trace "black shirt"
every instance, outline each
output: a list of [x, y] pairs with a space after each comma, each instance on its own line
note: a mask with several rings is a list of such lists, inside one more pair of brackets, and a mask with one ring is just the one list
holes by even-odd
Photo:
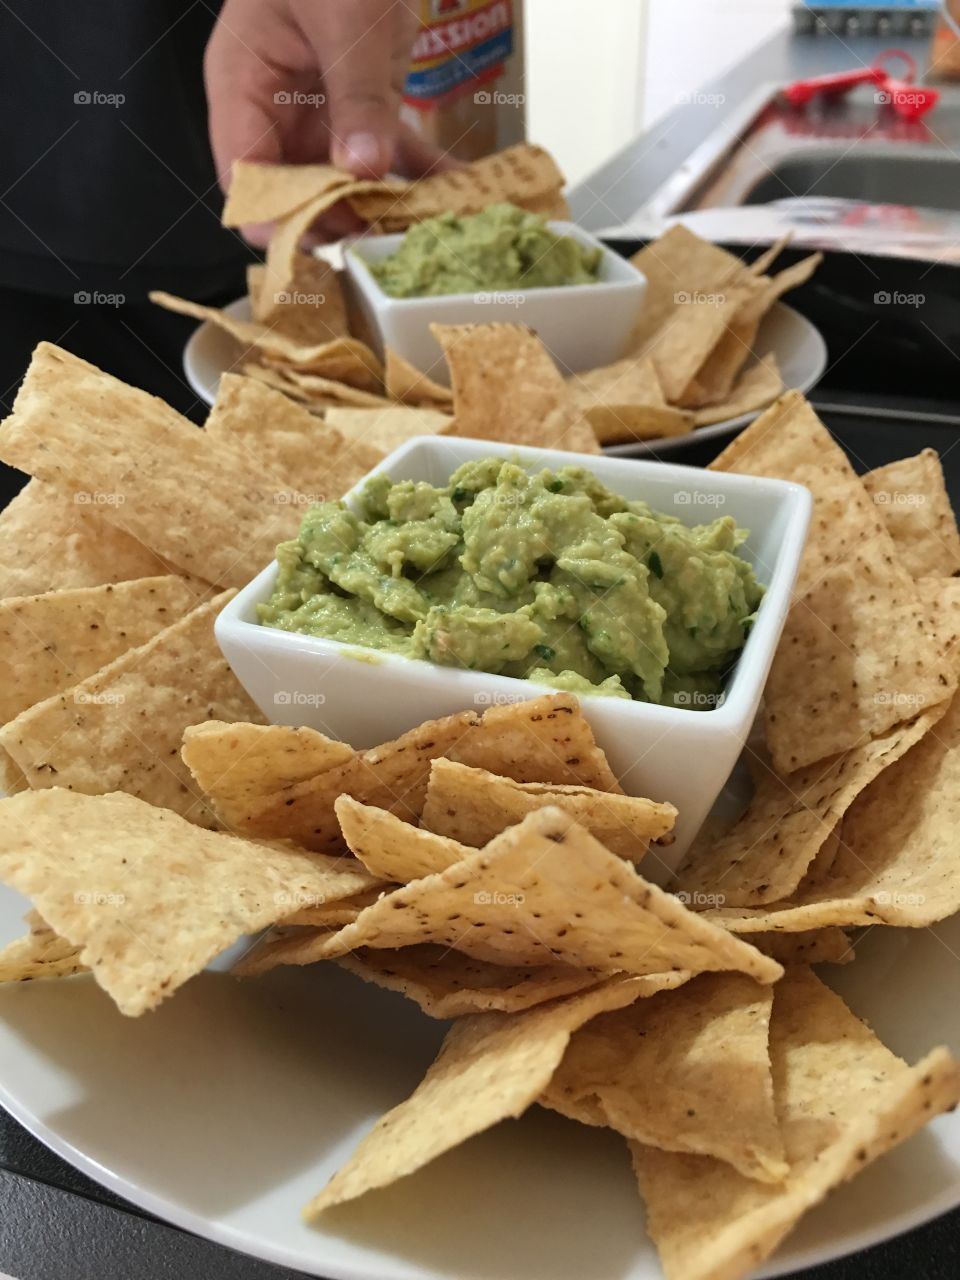
[[250, 255], [237, 236], [218, 225], [222, 203], [208, 142], [202, 70], [203, 51], [220, 5], [213, 0], [3, 0], [0, 17], [0, 286], [62, 296], [73, 295], [80, 288], [122, 293], [131, 300], [158, 286], [196, 298], [214, 295], [227, 286]]

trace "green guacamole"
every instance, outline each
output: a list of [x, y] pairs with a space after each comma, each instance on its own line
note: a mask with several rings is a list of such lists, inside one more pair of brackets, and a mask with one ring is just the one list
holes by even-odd
[[367, 265], [385, 293], [394, 297], [404, 298], [482, 292], [510, 292], [539, 287], [595, 283], [601, 259], [600, 250], [583, 246], [576, 239], [553, 232], [544, 219], [508, 203], [497, 203], [472, 216], [458, 217], [450, 212], [414, 225], [405, 235], [399, 248], [380, 263]]
[[306, 513], [298, 538], [278, 546], [279, 578], [270, 602], [258, 606], [260, 621], [266, 625], [452, 666], [525, 678], [565, 690], [706, 709], [716, 704], [724, 674], [741, 649], [763, 592], [749, 564], [735, 553], [746, 535], [729, 515], [693, 528], [607, 490], [589, 471], [573, 465], [531, 476], [515, 463], [489, 458], [459, 467], [445, 488], [376, 476], [363, 488], [358, 514], [335, 502], [319, 503]]

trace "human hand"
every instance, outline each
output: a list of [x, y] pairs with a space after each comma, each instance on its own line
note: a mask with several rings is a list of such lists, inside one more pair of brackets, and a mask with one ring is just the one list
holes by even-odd
[[[392, 170], [413, 178], [457, 164], [398, 121], [401, 95], [418, 20], [415, 6], [394, 0], [226, 0], [206, 50], [205, 75], [209, 107], [211, 144], [220, 184], [227, 189], [235, 160], [242, 159], [293, 164], [329, 161], [363, 178], [378, 178]], [[341, 210], [340, 226], [328, 224], [328, 230], [342, 234], [348, 229]], [[262, 242], [265, 235], [252, 229], [247, 238]]]

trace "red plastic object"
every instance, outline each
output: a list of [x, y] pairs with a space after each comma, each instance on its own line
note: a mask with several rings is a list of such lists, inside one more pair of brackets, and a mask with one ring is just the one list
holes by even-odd
[[804, 106], [815, 97], [823, 95], [832, 96], [841, 96], [856, 86], [866, 83], [879, 84], [887, 78], [886, 73], [881, 66], [874, 65], [849, 71], [825, 75], [804, 80], [799, 80], [787, 86], [783, 91], [784, 98], [794, 106]]
[[889, 105], [902, 118], [909, 120], [916, 120], [927, 114], [938, 103], [940, 95], [937, 89], [918, 86], [903, 80], [885, 79], [877, 95], [878, 102], [882, 105]]
[[[891, 48], [881, 53], [871, 65], [844, 72], [830, 74], [794, 82], [782, 90], [785, 100], [795, 106], [805, 106], [816, 96], [839, 97], [861, 84], [871, 83], [878, 86], [877, 101], [879, 105], [889, 105], [902, 119], [915, 120], [925, 115], [937, 104], [940, 95], [937, 89], [915, 86], [916, 62], [908, 52]], [[888, 69], [889, 62], [900, 61], [903, 65], [901, 78], [894, 78]]]

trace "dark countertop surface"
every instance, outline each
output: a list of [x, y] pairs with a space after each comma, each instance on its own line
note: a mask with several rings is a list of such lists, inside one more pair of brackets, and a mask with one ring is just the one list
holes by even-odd
[[[160, 1222], [96, 1184], [49, 1151], [0, 1108], [0, 1270], [22, 1280], [281, 1280], [300, 1274], [240, 1255]], [[611, 227], [627, 220], [695, 148], [723, 112], [731, 112], [763, 84], [869, 62], [891, 40], [845, 39], [829, 36], [795, 38], [784, 31], [703, 90], [705, 95], [722, 95], [722, 106], [697, 104], [680, 107], [578, 185], [570, 195], [575, 218], [589, 228]], [[941, 453], [955, 507], [960, 508], [960, 454], [956, 406], [929, 399], [922, 403], [930, 418], [911, 418], [909, 410], [922, 407], [916, 399], [827, 387], [815, 399], [838, 408], [822, 410], [825, 418], [860, 472], [931, 445]], [[891, 1242], [802, 1274], [808, 1280], [899, 1280], [903, 1277], [948, 1280], [960, 1275], [960, 1209]], [[727, 442], [708, 441], [669, 459], [700, 466], [708, 462]], [[926, 42], [897, 40], [923, 62]]]

